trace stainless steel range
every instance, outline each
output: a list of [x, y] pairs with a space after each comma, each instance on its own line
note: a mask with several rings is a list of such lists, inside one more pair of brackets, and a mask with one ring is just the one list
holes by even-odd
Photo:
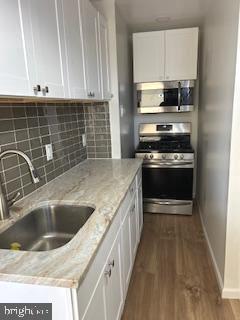
[[152, 213], [181, 214], [192, 215], [193, 200], [192, 202], [193, 188], [194, 150], [192, 148], [190, 140], [191, 138], [191, 123], [159, 123], [157, 124], [140, 124], [139, 129], [139, 144], [134, 157], [143, 159], [143, 187], [144, 211]]

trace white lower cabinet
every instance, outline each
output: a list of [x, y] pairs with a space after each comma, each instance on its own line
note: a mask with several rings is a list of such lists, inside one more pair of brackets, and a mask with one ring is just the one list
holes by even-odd
[[104, 273], [103, 273], [99, 280], [90, 302], [84, 315], [81, 320], [91, 320], [95, 319], [102, 320], [106, 320], [106, 312], [105, 293], [105, 277]]
[[122, 248], [121, 246], [122, 254], [122, 270], [123, 278], [122, 276], [123, 282], [123, 289], [124, 295], [126, 294], [130, 279], [131, 275], [132, 266], [131, 245], [131, 225], [130, 216], [130, 212], [129, 210], [123, 222], [121, 232], [121, 236]]
[[131, 255], [134, 259], [137, 250], [138, 242], [138, 221], [137, 210], [136, 199], [136, 195], [133, 201], [133, 203], [130, 209], [130, 225], [131, 243]]
[[52, 319], [57, 320], [61, 319], [68, 320], [120, 320], [123, 309], [136, 252], [140, 236], [141, 228], [138, 221], [142, 221], [142, 211], [139, 212], [141, 195], [141, 185], [138, 178], [142, 172], [139, 171], [135, 179], [131, 185], [101, 245], [86, 274], [84, 279], [78, 289], [63, 288], [34, 285], [20, 284], [0, 281], [0, 292], [5, 292], [0, 302], [5, 303], [9, 302], [16, 303], [52, 303], [53, 315]]
[[120, 236], [120, 232], [114, 244], [105, 267], [104, 276], [105, 274], [105, 288], [106, 310], [107, 320], [116, 319], [120, 319], [123, 301], [122, 283], [121, 264]]
[[[81, 320], [95, 320], [93, 319], [103, 320], [120, 319], [122, 307], [123, 299], [122, 287], [121, 264], [120, 239], [120, 233], [116, 238], [106, 263], [103, 269], [93, 294], [85, 312]], [[78, 295], [79, 299], [82, 297]]]
[[140, 237], [141, 233], [143, 226], [143, 203], [142, 188], [142, 184], [140, 184], [137, 189], [137, 205], [138, 221], [138, 231]]
[[[136, 253], [142, 228], [143, 219], [142, 214], [142, 208], [141, 169], [140, 169], [131, 185], [127, 194], [114, 220], [102, 245], [101, 246], [93, 264], [90, 269], [86, 278], [80, 287], [77, 296], [77, 302], [75, 306], [78, 310], [78, 320], [119, 320], [123, 311], [124, 303], [126, 297]], [[94, 280], [98, 271], [99, 276], [98, 281]], [[88, 297], [93, 290], [90, 300]], [[95, 289], [88, 289], [92, 287]]]

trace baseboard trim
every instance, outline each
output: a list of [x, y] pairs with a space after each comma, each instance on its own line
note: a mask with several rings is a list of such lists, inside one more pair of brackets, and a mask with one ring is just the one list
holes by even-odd
[[222, 293], [222, 298], [225, 299], [240, 299], [240, 289], [232, 288], [223, 288]]
[[223, 288], [224, 290], [223, 280], [222, 278], [217, 264], [209, 238], [204, 224], [203, 219], [201, 208], [197, 200], [196, 201], [197, 209], [199, 213], [203, 230], [205, 238], [207, 243], [208, 249], [210, 254], [214, 269], [217, 280], [218, 285], [222, 298], [223, 296]]

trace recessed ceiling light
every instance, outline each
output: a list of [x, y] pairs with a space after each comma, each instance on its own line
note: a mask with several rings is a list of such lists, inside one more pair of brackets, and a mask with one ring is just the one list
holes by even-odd
[[157, 22], [166, 22], [171, 20], [171, 18], [170, 17], [166, 17], [162, 16], [164, 17], [158, 17], [154, 20]]

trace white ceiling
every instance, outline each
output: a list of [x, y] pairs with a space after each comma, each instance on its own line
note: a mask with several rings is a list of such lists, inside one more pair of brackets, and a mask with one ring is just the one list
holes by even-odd
[[[200, 26], [202, 16], [201, 11], [201, 4], [202, 0], [116, 0], [117, 5], [122, 15], [129, 26], [133, 31], [143, 31], [158, 30], [168, 28], [180, 28], [185, 27]], [[155, 20], [160, 17], [160, 22]]]

